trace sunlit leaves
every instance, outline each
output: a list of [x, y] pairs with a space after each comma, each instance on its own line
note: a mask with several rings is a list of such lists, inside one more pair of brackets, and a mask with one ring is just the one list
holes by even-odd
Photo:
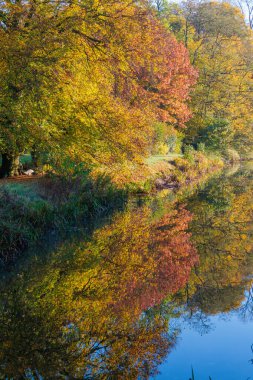
[[32, 147], [84, 161], [89, 165], [137, 160], [148, 152], [152, 140], [153, 130], [153, 123], [157, 120], [167, 121], [176, 125], [182, 125], [189, 119], [190, 113], [185, 103], [191, 87], [196, 79], [196, 73], [191, 66], [186, 49], [175, 40], [155, 16], [145, 2], [111, 1], [105, 0], [101, 2], [57, 3], [23, 1], [16, 3], [2, 2], [3, 19], [0, 30], [0, 44], [2, 55], [0, 67], [1, 99], [0, 117], [1, 121], [0, 137], [3, 142], [2, 152], [10, 153], [14, 151], [19, 153]]

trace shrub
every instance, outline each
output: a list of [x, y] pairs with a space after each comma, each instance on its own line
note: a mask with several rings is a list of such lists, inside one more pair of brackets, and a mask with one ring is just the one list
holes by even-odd
[[205, 153], [206, 149], [205, 143], [201, 142], [197, 144], [197, 151], [200, 152]]
[[207, 148], [212, 151], [222, 151], [228, 148], [231, 143], [233, 139], [233, 132], [231, 128], [230, 124], [227, 120], [223, 119], [214, 119], [208, 122], [206, 127], [201, 129], [199, 135], [197, 139], [197, 143], [204, 143]]
[[183, 172], [187, 172], [190, 169], [191, 165], [190, 161], [189, 160], [185, 158], [180, 158], [180, 157], [175, 159], [175, 164], [178, 169]]
[[154, 128], [155, 130], [155, 135], [153, 145], [152, 154], [156, 154], [165, 155], [169, 153], [181, 153], [182, 142], [184, 135], [180, 132], [177, 131], [173, 126], [165, 124], [166, 123], [157, 123]]
[[195, 156], [195, 151], [193, 147], [194, 146], [188, 145], [187, 144], [184, 148], [184, 158], [191, 164], [193, 164], [195, 160], [194, 154]]

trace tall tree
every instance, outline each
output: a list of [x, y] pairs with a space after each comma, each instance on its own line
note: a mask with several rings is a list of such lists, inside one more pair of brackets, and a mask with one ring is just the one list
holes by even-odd
[[88, 165], [100, 163], [108, 165], [115, 161], [132, 160], [144, 154], [148, 148], [153, 131], [152, 125], [155, 120], [163, 120], [170, 123], [182, 125], [189, 119], [190, 113], [185, 103], [190, 89], [196, 78], [196, 73], [191, 66], [186, 49], [166, 30], [150, 9], [145, 1], [136, 3], [125, 1], [104, 0], [100, 2], [55, 2], [20, 1], [2, 1], [1, 6], [0, 40], [2, 55], [0, 74], [1, 89], [0, 130], [1, 149], [3, 162], [1, 175], [11, 174], [14, 158], [24, 150], [37, 145], [54, 153], [58, 158], [65, 154], [70, 157], [84, 160]]
[[231, 127], [231, 136], [234, 136], [232, 144], [239, 149], [243, 149], [252, 145], [252, 128], [253, 122], [250, 110], [253, 104], [253, 95], [252, 90], [253, 86], [252, 73], [253, 42], [252, 33], [247, 26], [239, 9], [227, 3], [209, 2], [197, 2], [189, 1], [181, 4], [172, 5], [163, 15], [170, 28], [189, 49], [192, 63], [198, 70], [199, 74], [198, 82], [192, 95], [191, 107], [194, 116], [188, 124], [188, 142], [196, 141], [195, 137], [199, 135], [199, 130], [204, 136], [204, 129], [222, 120], [227, 120]]

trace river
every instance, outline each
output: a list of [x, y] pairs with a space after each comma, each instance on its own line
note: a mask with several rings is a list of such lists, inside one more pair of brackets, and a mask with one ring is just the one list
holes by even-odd
[[34, 247], [15, 263], [1, 270], [0, 321], [0, 379], [157, 379], [180, 380], [253, 380], [253, 240], [253, 167], [249, 163], [241, 167], [231, 167], [199, 187], [177, 192], [163, 191], [155, 196], [132, 199], [124, 210], [100, 221], [95, 225], [78, 233], [49, 244], [46, 240]]

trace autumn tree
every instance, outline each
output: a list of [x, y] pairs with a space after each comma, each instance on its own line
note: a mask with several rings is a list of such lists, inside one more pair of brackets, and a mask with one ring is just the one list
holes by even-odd
[[189, 122], [186, 134], [186, 142], [196, 145], [200, 138], [208, 134], [212, 125], [219, 124], [223, 121], [227, 122], [230, 128], [232, 140], [230, 144], [241, 151], [252, 145], [252, 117], [249, 111], [252, 107], [252, 49], [253, 45], [252, 34], [247, 26], [239, 9], [227, 3], [211, 2], [196, 2], [188, 1], [181, 4], [173, 4], [165, 11], [161, 17], [168, 26], [185, 45], [189, 50], [192, 64], [198, 69], [199, 78], [191, 99], [190, 106], [194, 116]]
[[125, 1], [119, 3], [113, 0], [105, 0], [101, 2], [82, 2], [75, 4], [66, 2], [54, 3], [36, 2], [32, 1], [2, 2], [1, 7], [0, 41], [2, 54], [0, 74], [1, 90], [1, 120], [0, 139], [2, 158], [2, 176], [16, 173], [15, 158], [25, 150], [38, 149], [47, 151], [58, 160], [64, 155], [69, 158], [83, 161], [89, 165], [108, 165], [112, 162], [137, 159], [147, 152], [153, 131], [153, 123], [157, 120], [182, 125], [189, 119], [190, 113], [185, 103], [190, 89], [196, 78], [196, 73], [191, 66], [186, 49], [166, 30], [150, 9], [146, 2], [132, 3]]

